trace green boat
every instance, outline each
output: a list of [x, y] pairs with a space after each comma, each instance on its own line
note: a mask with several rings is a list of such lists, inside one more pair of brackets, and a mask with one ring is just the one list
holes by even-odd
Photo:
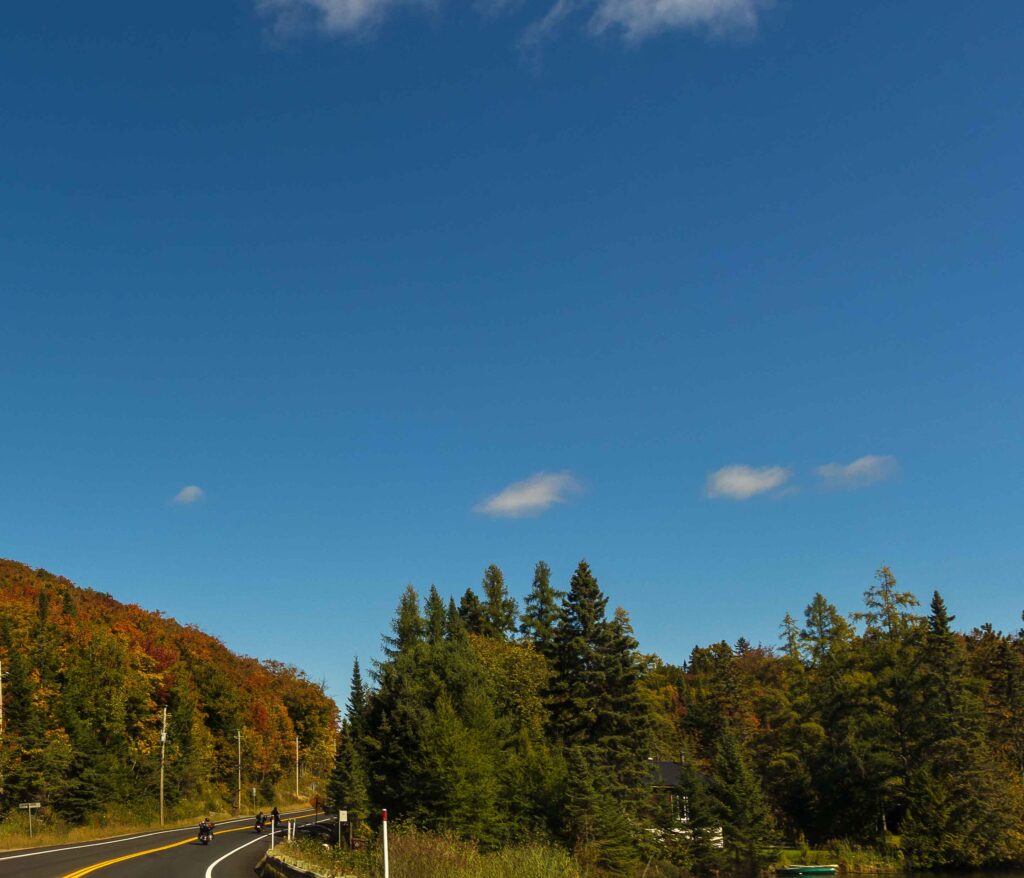
[[834, 875], [838, 868], [838, 864], [823, 864], [819, 865], [793, 865], [776, 869], [776, 876], [803, 876]]

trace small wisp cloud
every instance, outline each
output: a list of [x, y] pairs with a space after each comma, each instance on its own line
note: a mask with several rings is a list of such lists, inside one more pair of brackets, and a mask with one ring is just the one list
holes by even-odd
[[832, 463], [818, 467], [816, 471], [824, 488], [839, 490], [851, 490], [866, 487], [897, 475], [899, 471], [897, 459], [891, 456], [865, 455], [846, 464]]
[[476, 512], [494, 517], [517, 518], [540, 514], [555, 504], [566, 502], [570, 496], [581, 491], [581, 486], [577, 479], [567, 472], [548, 473], [539, 472], [522, 481], [510, 484], [499, 492], [477, 504], [474, 508]]
[[[669, 30], [700, 30], [715, 36], [756, 30], [761, 10], [773, 0], [554, 0], [528, 28], [524, 37], [524, 43], [536, 43], [570, 18], [579, 20], [587, 32], [597, 35], [612, 31], [621, 33], [627, 42], [635, 43]], [[357, 35], [374, 29], [389, 15], [402, 8], [425, 10], [437, 9], [442, 0], [255, 0], [257, 9], [270, 17], [277, 32], [281, 35], [311, 28], [333, 35]], [[520, 10], [522, 3], [506, 0], [479, 0], [475, 5], [479, 13], [489, 16]]]
[[190, 505], [198, 502], [204, 498], [205, 494], [203, 490], [197, 485], [187, 485], [180, 490], [173, 498], [173, 503], [177, 505]]
[[778, 489], [790, 479], [792, 472], [788, 469], [780, 466], [752, 467], [747, 465], [737, 464], [724, 467], [709, 474], [706, 481], [705, 495], [710, 498], [725, 498], [735, 500], [747, 500], [754, 496]]

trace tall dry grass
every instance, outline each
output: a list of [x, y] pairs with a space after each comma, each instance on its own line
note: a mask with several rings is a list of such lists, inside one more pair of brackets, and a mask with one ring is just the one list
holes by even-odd
[[[579, 869], [566, 851], [555, 846], [539, 843], [527, 843], [508, 847], [492, 852], [481, 852], [473, 843], [446, 836], [435, 835], [410, 828], [396, 828], [391, 834], [389, 846], [390, 875], [394, 878], [581, 878]], [[354, 876], [358, 878], [376, 878], [383, 873], [383, 854], [379, 844], [372, 844], [366, 849], [352, 852], [325, 849], [321, 843], [306, 838], [278, 848], [277, 853], [294, 864], [311, 869], [326, 877]]]

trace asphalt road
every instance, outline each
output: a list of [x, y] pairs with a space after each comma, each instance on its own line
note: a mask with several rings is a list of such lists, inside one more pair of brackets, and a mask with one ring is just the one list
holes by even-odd
[[[6, 853], [0, 853], [0, 878], [79, 878], [95, 875], [99, 878], [254, 878], [254, 866], [269, 846], [269, 831], [258, 836], [254, 831], [254, 817], [218, 823], [215, 838], [206, 846], [198, 844], [196, 827], [142, 833], [94, 842]], [[313, 816], [308, 812], [300, 812], [299, 823], [312, 822]], [[283, 831], [278, 833], [278, 841], [283, 837]]]

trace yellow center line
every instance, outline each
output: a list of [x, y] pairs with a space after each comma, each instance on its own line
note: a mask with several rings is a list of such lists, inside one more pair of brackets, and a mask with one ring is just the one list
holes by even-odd
[[[66, 875], [62, 878], [79, 878], [114, 864], [192, 843], [196, 840], [191, 835], [184, 840], [146, 850], [125, 855], [84, 867]], [[215, 835], [247, 830], [252, 832], [252, 826], [245, 826], [220, 830], [215, 830]], [[291, 818], [280, 821], [283, 823], [295, 820], [314, 812], [304, 812]]]

